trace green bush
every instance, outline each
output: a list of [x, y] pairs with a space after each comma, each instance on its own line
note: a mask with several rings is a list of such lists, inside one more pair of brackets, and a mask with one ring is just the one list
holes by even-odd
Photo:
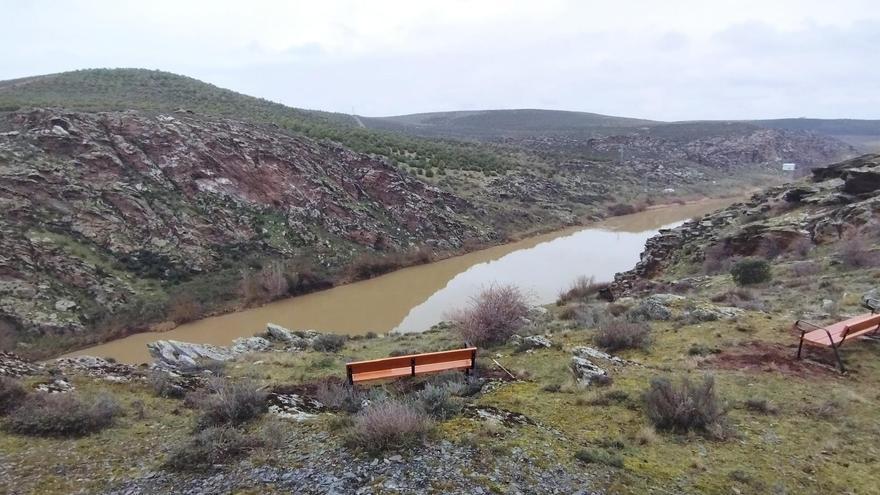
[[427, 384], [424, 389], [415, 394], [416, 401], [421, 407], [424, 412], [430, 416], [440, 420], [447, 419], [455, 416], [462, 410], [463, 406], [461, 399], [453, 396], [449, 387]]
[[746, 258], [736, 263], [731, 270], [731, 274], [736, 284], [740, 286], [757, 284], [769, 281], [772, 278], [769, 264], [767, 261], [755, 258]]

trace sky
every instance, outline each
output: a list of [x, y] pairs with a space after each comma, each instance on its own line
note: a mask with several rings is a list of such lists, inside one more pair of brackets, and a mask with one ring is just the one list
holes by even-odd
[[483, 0], [248, 1], [0, 0], [0, 10], [7, 20], [0, 32], [0, 80], [85, 68], [106, 67], [142, 67], [187, 75], [233, 90], [297, 107], [378, 116], [435, 111], [511, 108], [538, 108], [583, 111], [660, 120], [734, 119], [800, 117], [880, 119], [880, 0], [647, 1]]

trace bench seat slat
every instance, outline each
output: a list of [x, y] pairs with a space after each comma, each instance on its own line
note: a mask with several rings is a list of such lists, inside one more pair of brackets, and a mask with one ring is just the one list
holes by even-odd
[[347, 368], [351, 383], [400, 377], [449, 370], [465, 370], [473, 367], [476, 348], [465, 348], [446, 351], [409, 355], [348, 363]]
[[433, 372], [449, 370], [466, 369], [471, 367], [472, 363], [470, 359], [462, 360], [425, 364], [421, 365], [416, 364], [416, 374], [428, 373]]
[[383, 379], [390, 378], [394, 378], [411, 375], [411, 367], [405, 368], [397, 368], [374, 371], [355, 373], [351, 376], [354, 382], [358, 382]]
[[[828, 347], [840, 343], [844, 338], [848, 339], [860, 336], [875, 331], [880, 323], [880, 315], [872, 314], [870, 315], [862, 315], [840, 322], [835, 323], [824, 328], [811, 331], [803, 335], [804, 342], [811, 345]], [[829, 333], [831, 337], [829, 341]]]

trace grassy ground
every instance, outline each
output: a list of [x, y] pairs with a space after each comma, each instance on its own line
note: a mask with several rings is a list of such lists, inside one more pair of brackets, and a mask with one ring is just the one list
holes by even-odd
[[[519, 353], [509, 345], [482, 351], [479, 363], [484, 369], [496, 368], [493, 358], [521, 379], [491, 389], [471, 401], [526, 415], [537, 425], [506, 425], [461, 416], [439, 423], [430, 441], [448, 440], [477, 448], [476, 462], [509, 462], [514, 452], [524, 452], [548, 466], [590, 471], [609, 493], [877, 493], [880, 425], [876, 420], [880, 380], [880, 344], [862, 340], [847, 345], [842, 352], [851, 372], [843, 376], [824, 363], [793, 361], [797, 340], [790, 330], [793, 319], [814, 309], [826, 296], [837, 295], [839, 317], [860, 312], [857, 295], [877, 282], [878, 269], [854, 271], [827, 265], [822, 273], [806, 281], [790, 272], [790, 260], [774, 263], [774, 281], [751, 289], [754, 304], [762, 304], [765, 310], [749, 309], [736, 319], [693, 323], [683, 318], [652, 322], [653, 344], [646, 350], [625, 350], [618, 355], [636, 364], [608, 366], [614, 383], [605, 387], [578, 388], [568, 368], [573, 346], [590, 345], [594, 330], [560, 318], [563, 308], [550, 305], [548, 314], [535, 323], [533, 330], [551, 336], [554, 348]], [[111, 383], [78, 376], [72, 383], [82, 392], [109, 390], [122, 402], [127, 414], [108, 430], [84, 438], [61, 440], [0, 434], [0, 472], [19, 493], [63, 493], [98, 490], [126, 478], [140, 476], [160, 467], [168, 450], [191, 435], [196, 413], [179, 400], [155, 398], [144, 383]], [[266, 385], [310, 383], [328, 376], [343, 377], [345, 361], [456, 347], [460, 341], [449, 329], [441, 328], [422, 334], [399, 335], [349, 341], [340, 353], [269, 353], [246, 355], [226, 368], [226, 373], [234, 379], [252, 378]], [[675, 434], [653, 430], [643, 410], [642, 395], [653, 377], [697, 377], [713, 374], [734, 434], [726, 440], [714, 440], [698, 434]], [[253, 432], [275, 423], [284, 439], [277, 451], [253, 453], [246, 462], [255, 464], [297, 465], [296, 451], [316, 441], [342, 448], [337, 414], [325, 413], [308, 422], [278, 421], [268, 415], [245, 428]], [[673, 308], [677, 311], [734, 288], [728, 274], [705, 277]], [[588, 450], [599, 462], [585, 463], [573, 457], [580, 450]], [[829, 355], [813, 350], [810, 355], [820, 362], [831, 363]], [[819, 263], [827, 257], [818, 250], [810, 255]], [[503, 493], [504, 488], [484, 479], [485, 485]], [[768, 407], [747, 407], [747, 401]]]

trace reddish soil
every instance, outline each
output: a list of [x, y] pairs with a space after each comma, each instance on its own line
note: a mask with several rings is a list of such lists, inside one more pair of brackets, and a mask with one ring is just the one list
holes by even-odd
[[810, 376], [836, 374], [834, 358], [830, 354], [826, 356], [824, 350], [811, 348], [806, 350], [809, 355], [809, 359], [796, 360], [796, 346], [754, 341], [724, 350], [702, 362], [701, 366], [708, 368], [758, 371], [777, 372], [794, 376]]

